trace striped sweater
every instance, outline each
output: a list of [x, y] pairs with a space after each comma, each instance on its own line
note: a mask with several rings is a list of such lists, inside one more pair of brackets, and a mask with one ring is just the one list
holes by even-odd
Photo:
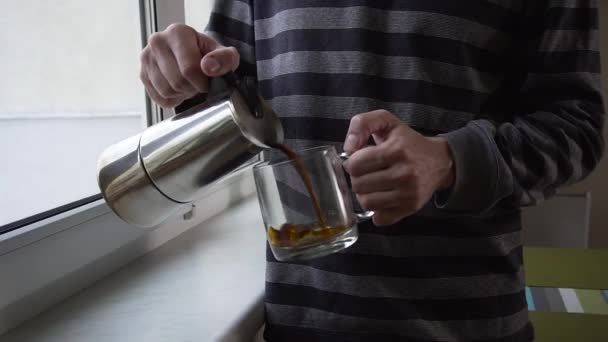
[[597, 1], [557, 0], [398, 0], [217, 0], [206, 31], [224, 44], [237, 47], [242, 57], [239, 74], [256, 78], [261, 92], [281, 118], [287, 141], [295, 150], [327, 143], [340, 149], [353, 114], [385, 108], [424, 134], [444, 136], [448, 140], [455, 163], [456, 182], [450, 190], [439, 194], [417, 214], [387, 228], [360, 223], [360, 241], [344, 252], [305, 262], [279, 262], [267, 254], [265, 311], [266, 341], [529, 341], [534, 338], [526, 307], [522, 259], [520, 206], [535, 204], [554, 194], [559, 187], [579, 180], [592, 170], [602, 154], [603, 109], [599, 86]]

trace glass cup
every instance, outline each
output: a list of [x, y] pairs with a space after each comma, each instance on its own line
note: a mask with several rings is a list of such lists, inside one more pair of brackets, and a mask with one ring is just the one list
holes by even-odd
[[277, 162], [263, 162], [254, 167], [254, 178], [268, 242], [275, 258], [280, 261], [309, 259], [328, 255], [344, 249], [355, 243], [358, 237], [357, 223], [372, 216], [374, 212], [353, 212], [351, 192], [346, 180], [342, 164], [348, 158], [345, 153], [339, 156], [333, 146], [323, 146], [296, 152], [309, 176], [312, 190], [318, 199], [323, 226], [315, 212], [312, 200], [302, 178], [296, 169], [294, 161], [287, 159]]

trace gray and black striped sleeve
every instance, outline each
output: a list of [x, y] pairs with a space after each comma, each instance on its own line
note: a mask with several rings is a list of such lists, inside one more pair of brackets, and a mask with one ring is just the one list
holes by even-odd
[[236, 72], [242, 76], [255, 77], [256, 73], [255, 63], [256, 59], [255, 54], [255, 43], [253, 21], [253, 8], [250, 0], [216, 0], [205, 32], [225, 46], [231, 46], [236, 48], [239, 52], [241, 58], [239, 67]]
[[554, 194], [560, 186], [570, 184], [583, 178], [591, 172], [600, 160], [604, 145], [602, 134], [604, 115], [600, 86], [600, 63], [598, 47], [598, 17], [596, 1], [574, 0], [552, 1], [541, 1], [544, 7], [531, 20], [537, 28], [537, 34], [529, 36], [533, 43], [525, 54], [526, 72], [512, 100], [520, 105], [507, 121], [495, 121], [482, 119], [469, 122], [465, 127], [446, 134], [455, 161], [456, 181], [452, 190], [448, 193], [436, 195], [436, 204], [444, 209], [462, 212], [483, 212], [497, 206], [517, 207], [536, 204]]

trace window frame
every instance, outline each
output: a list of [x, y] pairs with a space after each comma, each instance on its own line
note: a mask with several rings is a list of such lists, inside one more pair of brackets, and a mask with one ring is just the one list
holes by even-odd
[[[251, 169], [253, 163], [241, 168], [208, 188], [204, 196], [191, 206], [185, 206], [158, 227], [147, 229], [133, 227], [119, 219], [106, 204], [99, 194], [86, 198], [14, 223], [11, 230], [0, 235], [0, 273], [2, 277], [0, 284], [0, 336], [20, 323], [43, 311], [135, 259], [255, 193]], [[165, 29], [171, 22], [185, 22], [184, 0], [139, 0], [142, 41], [143, 47], [152, 33]], [[162, 120], [166, 113], [146, 96], [146, 121], [149, 126]]]

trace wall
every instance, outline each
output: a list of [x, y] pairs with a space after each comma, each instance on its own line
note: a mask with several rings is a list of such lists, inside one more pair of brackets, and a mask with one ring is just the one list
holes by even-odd
[[[592, 197], [591, 220], [590, 224], [589, 247], [596, 248], [608, 248], [608, 147], [600, 164], [594, 172], [585, 180], [580, 183], [565, 189], [564, 192], [581, 192], [590, 191]], [[603, 75], [602, 79], [604, 83], [604, 92], [605, 104], [608, 105], [608, 1], [600, 1], [600, 27]], [[604, 127], [604, 137], [608, 143], [608, 123]]]

